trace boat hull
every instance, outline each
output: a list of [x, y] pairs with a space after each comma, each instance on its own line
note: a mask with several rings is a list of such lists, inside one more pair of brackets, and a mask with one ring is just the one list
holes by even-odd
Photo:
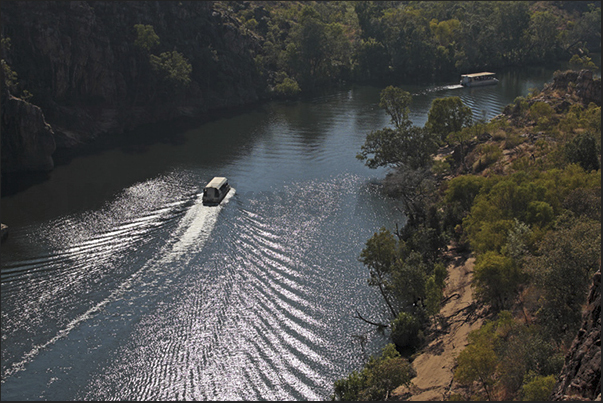
[[460, 84], [465, 87], [475, 87], [482, 86], [495, 85], [499, 82], [498, 81], [497, 79], [489, 79], [491, 80], [476, 81], [468, 83], [465, 83], [461, 82]]

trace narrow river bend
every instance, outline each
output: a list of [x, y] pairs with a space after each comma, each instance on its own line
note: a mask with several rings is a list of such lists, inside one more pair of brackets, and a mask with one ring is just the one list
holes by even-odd
[[[387, 312], [377, 292], [367, 285], [368, 271], [357, 259], [367, 239], [382, 226], [404, 225], [405, 219], [400, 202], [382, 196], [379, 183], [387, 171], [366, 169], [355, 157], [369, 132], [389, 125], [389, 117], [378, 107], [380, 87], [355, 87], [306, 101], [268, 104], [240, 115], [211, 122], [179, 135], [180, 141], [117, 148], [73, 159], [69, 164], [58, 166], [47, 180], [2, 199], [2, 221], [10, 226], [9, 240], [2, 245], [2, 373], [1, 400], [329, 400], [334, 381], [361, 367], [366, 354], [376, 353], [388, 339], [354, 316], [356, 310], [375, 320], [386, 320]], [[432, 99], [456, 94], [480, 117], [492, 118], [516, 98], [552, 79], [552, 69], [525, 69], [500, 73], [498, 86], [470, 89], [454, 88], [454, 83], [403, 88], [414, 94], [410, 117], [414, 124], [424, 125]], [[200, 198], [202, 187], [214, 176], [227, 176], [233, 189], [219, 207], [203, 207]]]

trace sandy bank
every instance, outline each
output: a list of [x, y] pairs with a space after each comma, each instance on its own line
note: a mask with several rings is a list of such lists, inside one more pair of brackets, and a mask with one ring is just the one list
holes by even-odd
[[467, 337], [470, 331], [481, 328], [483, 320], [472, 296], [471, 283], [475, 258], [466, 256], [459, 256], [456, 261], [448, 267], [448, 275], [444, 297], [445, 302], [440, 312], [442, 319], [439, 323], [432, 325], [432, 338], [422, 353], [415, 358], [412, 364], [418, 375], [413, 379], [411, 388], [400, 387], [393, 392], [390, 400], [433, 401], [446, 401], [453, 386], [453, 373], [455, 366], [455, 358], [464, 348], [467, 344]]

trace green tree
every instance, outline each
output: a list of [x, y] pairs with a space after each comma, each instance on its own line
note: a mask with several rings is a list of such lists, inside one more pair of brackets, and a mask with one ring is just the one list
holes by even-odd
[[580, 133], [565, 145], [565, 155], [569, 162], [579, 164], [585, 171], [598, 170], [600, 167], [599, 157], [600, 153], [600, 148], [595, 139], [590, 133]]
[[379, 107], [383, 108], [390, 117], [393, 125], [399, 130], [407, 129], [411, 124], [409, 117], [409, 106], [412, 101], [412, 97], [409, 92], [403, 90], [403, 89], [393, 86], [389, 86], [380, 92], [380, 98]]
[[407, 312], [400, 312], [397, 317], [392, 323], [391, 340], [400, 348], [406, 348], [408, 347], [413, 348], [418, 347], [420, 341], [419, 332], [421, 329], [421, 323], [415, 316]]
[[135, 45], [139, 47], [148, 53], [156, 46], [159, 45], [160, 41], [158, 35], [156, 34], [152, 25], [136, 24], [134, 26], [136, 33]]
[[392, 233], [383, 227], [378, 233], [374, 233], [372, 237], [367, 240], [365, 248], [361, 252], [359, 260], [369, 269], [369, 285], [376, 286], [379, 290], [391, 313], [393, 318], [397, 317], [397, 312], [394, 308], [394, 304], [391, 293], [391, 280], [393, 272], [393, 267], [398, 257], [398, 251], [399, 247]]
[[454, 97], [438, 98], [433, 100], [428, 115], [428, 119], [426, 123], [426, 128], [436, 135], [441, 141], [445, 141], [450, 134], [455, 133], [460, 133], [462, 129], [469, 126], [472, 121], [472, 113], [471, 108], [465, 106], [459, 97], [453, 96]]
[[176, 51], [164, 52], [158, 56], [150, 55], [150, 62], [153, 69], [154, 70], [160, 73], [164, 80], [173, 85], [180, 85], [184, 86], [189, 84], [191, 82], [190, 75], [192, 71], [192, 67], [186, 58], [180, 53]]
[[556, 382], [556, 375], [549, 375], [547, 376], [535, 376], [528, 382], [522, 387], [523, 401], [547, 401], [549, 400]]
[[367, 365], [369, 386], [365, 392], [361, 394], [361, 400], [370, 400], [383, 401], [388, 400], [392, 391], [402, 385], [409, 386], [415, 374], [411, 364], [405, 358], [401, 357], [393, 344], [388, 344], [383, 350], [381, 356], [376, 359], [369, 359]]
[[388, 71], [388, 57], [386, 47], [374, 38], [368, 38], [366, 39], [361, 39], [354, 56], [357, 64], [355, 71], [358, 78], [361, 79], [373, 80], [385, 76]]
[[364, 161], [369, 168], [376, 168], [384, 166], [399, 167], [406, 166], [412, 169], [416, 169], [424, 167], [431, 163], [433, 154], [437, 151], [437, 139], [429, 133], [426, 129], [413, 126], [403, 130], [397, 130], [386, 128], [369, 133], [366, 138], [365, 142], [361, 147], [361, 152], [356, 156], [359, 160]]
[[361, 371], [353, 371], [348, 377], [334, 381], [334, 393], [330, 399], [334, 401], [383, 401], [388, 399], [392, 391], [398, 387], [404, 385], [409, 386], [412, 379], [416, 374], [411, 365], [405, 358], [401, 357], [393, 344], [388, 344], [383, 349], [379, 356], [370, 358]]
[[[381, 93], [379, 106], [385, 109], [395, 127], [374, 131], [368, 134], [365, 142], [361, 147], [361, 152], [357, 155], [358, 159], [364, 161], [369, 168], [376, 168], [382, 166], [391, 166], [396, 167], [407, 166], [413, 169], [424, 167], [431, 163], [433, 153], [437, 152], [438, 144], [437, 139], [424, 128], [420, 128], [412, 125], [409, 119], [409, 105], [412, 99], [409, 93], [399, 88], [392, 86], [387, 86]], [[368, 156], [372, 154], [372, 159]]]
[[529, 3], [521, 1], [501, 1], [496, 3], [493, 19], [495, 24], [492, 28], [498, 35], [500, 39], [498, 52], [499, 51], [501, 55], [501, 61], [505, 62], [516, 63], [521, 61], [526, 47], [528, 38], [527, 31], [530, 21], [530, 16]]
[[581, 319], [581, 307], [585, 300], [592, 275], [599, 268], [601, 256], [601, 222], [586, 220], [577, 220], [573, 217], [569, 217], [568, 222], [556, 230], [548, 232], [540, 242], [536, 256], [530, 258], [526, 266], [535, 282], [542, 290], [541, 306], [537, 314], [538, 321], [542, 326], [547, 335], [556, 341], [569, 343], [574, 336], [580, 325]]
[[495, 375], [498, 358], [494, 350], [493, 340], [482, 337], [471, 342], [466, 348], [462, 350], [457, 358], [457, 367], [454, 372], [454, 378], [460, 383], [466, 385], [471, 385], [477, 381], [484, 389], [488, 399], [491, 400], [491, 388], [495, 381]]
[[575, 53], [571, 58], [569, 62], [571, 68], [577, 70], [585, 69], [594, 70], [598, 69], [598, 68], [591, 58], [585, 55], [586, 56], [581, 57]]
[[476, 294], [479, 299], [490, 304], [496, 309], [502, 309], [510, 307], [517, 292], [520, 284], [524, 281], [524, 275], [512, 259], [501, 255], [496, 252], [490, 251], [478, 256], [476, 260], [474, 274], [474, 285]]
[[478, 195], [487, 180], [483, 176], [471, 175], [463, 175], [451, 179], [447, 184], [444, 196], [444, 200], [446, 204], [458, 203], [464, 212], [469, 212], [476, 196]]
[[443, 264], [437, 263], [434, 267], [433, 273], [427, 279], [425, 283], [425, 308], [428, 315], [433, 316], [439, 313], [445, 284], [445, 279], [447, 275], [447, 271]]
[[531, 14], [528, 30], [529, 34], [530, 48], [528, 56], [534, 60], [544, 61], [553, 59], [557, 50], [560, 48], [559, 24], [559, 18], [551, 11], [545, 10], [543, 11], [536, 11]]
[[473, 130], [469, 127], [465, 127], [459, 131], [450, 133], [445, 139], [448, 144], [459, 147], [460, 159], [460, 163], [463, 168], [467, 170], [466, 161], [466, 148], [468, 144], [474, 137]]
[[417, 250], [412, 250], [406, 258], [401, 258], [397, 259], [395, 264], [392, 269], [392, 287], [396, 296], [396, 300], [405, 306], [408, 306], [416, 301], [425, 299], [425, 285], [427, 278], [428, 267], [423, 261], [422, 255]]
[[530, 230], [529, 226], [515, 218], [513, 227], [509, 230], [506, 244], [502, 250], [503, 254], [513, 259], [517, 265], [521, 263], [524, 257], [530, 253], [532, 231]]

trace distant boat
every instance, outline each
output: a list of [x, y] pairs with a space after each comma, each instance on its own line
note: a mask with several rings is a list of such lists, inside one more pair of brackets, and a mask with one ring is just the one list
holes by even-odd
[[493, 85], [497, 84], [499, 80], [494, 77], [495, 73], [489, 72], [481, 72], [477, 73], [461, 75], [460, 85], [467, 87], [483, 86], [488, 85]]
[[203, 191], [202, 201], [204, 205], [218, 205], [222, 201], [229, 191], [230, 189], [227, 178], [223, 177], [214, 177], [205, 187]]

